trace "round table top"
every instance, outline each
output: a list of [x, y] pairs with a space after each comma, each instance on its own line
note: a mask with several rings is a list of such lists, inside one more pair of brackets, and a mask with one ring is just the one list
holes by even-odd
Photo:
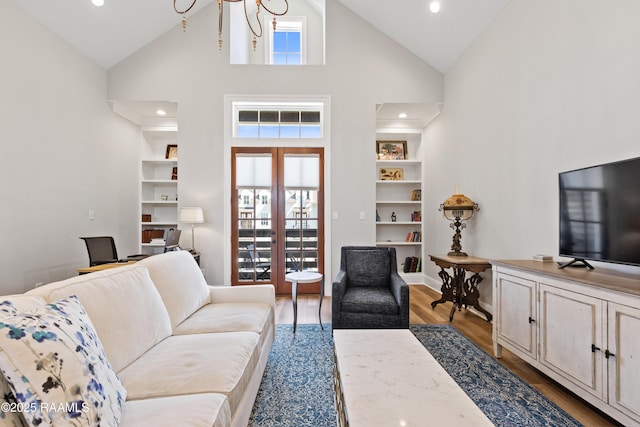
[[306, 271], [295, 272], [289, 273], [284, 276], [286, 281], [303, 283], [306, 282], [314, 282], [319, 280], [324, 276], [321, 274], [316, 272]]

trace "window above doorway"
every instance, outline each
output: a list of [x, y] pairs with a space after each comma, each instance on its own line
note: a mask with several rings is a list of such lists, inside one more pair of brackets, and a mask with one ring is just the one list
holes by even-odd
[[233, 103], [234, 137], [241, 138], [253, 138], [264, 139], [268, 138], [289, 139], [313, 139], [322, 138], [322, 117], [323, 105], [318, 103], [304, 103], [281, 104], [269, 103], [264, 104], [246, 103]]

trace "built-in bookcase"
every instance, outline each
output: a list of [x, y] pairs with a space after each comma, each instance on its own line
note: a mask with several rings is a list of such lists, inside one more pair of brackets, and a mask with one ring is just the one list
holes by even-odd
[[[423, 180], [422, 160], [411, 157], [416, 157], [416, 148], [411, 145], [419, 142], [420, 134], [410, 136], [408, 141], [407, 160], [376, 160], [376, 246], [396, 247], [399, 274], [409, 283], [424, 283], [424, 276], [422, 272], [424, 229], [423, 228], [423, 210], [422, 206]], [[406, 135], [380, 134], [378, 139], [403, 141], [407, 140]]]
[[140, 252], [152, 255], [164, 251], [164, 243], [162, 239], [166, 238], [168, 229], [178, 229], [178, 137], [177, 126], [163, 126], [161, 127], [143, 127], [141, 134], [142, 139], [140, 181]]

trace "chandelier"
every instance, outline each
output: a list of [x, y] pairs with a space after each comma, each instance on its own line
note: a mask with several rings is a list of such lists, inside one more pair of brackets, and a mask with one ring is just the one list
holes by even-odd
[[[284, 6], [284, 11], [275, 11], [264, 5], [263, 0], [255, 0], [256, 4], [255, 20], [257, 23], [257, 30], [251, 22], [247, 8], [247, 0], [217, 0], [218, 6], [218, 24], [219, 40], [218, 38], [219, 49], [222, 49], [223, 40], [222, 38], [223, 16], [223, 1], [231, 3], [236, 3], [242, 1], [244, 6], [244, 12], [248, 27], [254, 35], [252, 43], [253, 45], [253, 50], [255, 51], [257, 43], [257, 38], [262, 37], [263, 31], [262, 23], [259, 16], [261, 8], [273, 16], [272, 26], [275, 32], [276, 26], [276, 16], [284, 16], [288, 11], [289, 5], [287, 0], [279, 0]], [[183, 31], [186, 31], [187, 23], [186, 15], [195, 5], [198, 0], [193, 0], [191, 4], [183, 10], [179, 10], [176, 4], [178, 0], [174, 0], [173, 5], [175, 12], [182, 15], [182, 23]]]

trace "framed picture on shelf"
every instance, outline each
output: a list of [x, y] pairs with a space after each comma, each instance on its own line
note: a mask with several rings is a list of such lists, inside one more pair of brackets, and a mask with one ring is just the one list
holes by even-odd
[[178, 168], [174, 166], [172, 169], [171, 181], [172, 180], [177, 180], [178, 178]]
[[399, 181], [404, 180], [403, 168], [381, 168], [380, 171], [379, 179], [383, 181]]
[[169, 144], [166, 149], [165, 159], [176, 160], [178, 157], [178, 146]]
[[376, 141], [376, 145], [377, 153], [378, 160], [408, 160], [407, 149], [407, 141]]

